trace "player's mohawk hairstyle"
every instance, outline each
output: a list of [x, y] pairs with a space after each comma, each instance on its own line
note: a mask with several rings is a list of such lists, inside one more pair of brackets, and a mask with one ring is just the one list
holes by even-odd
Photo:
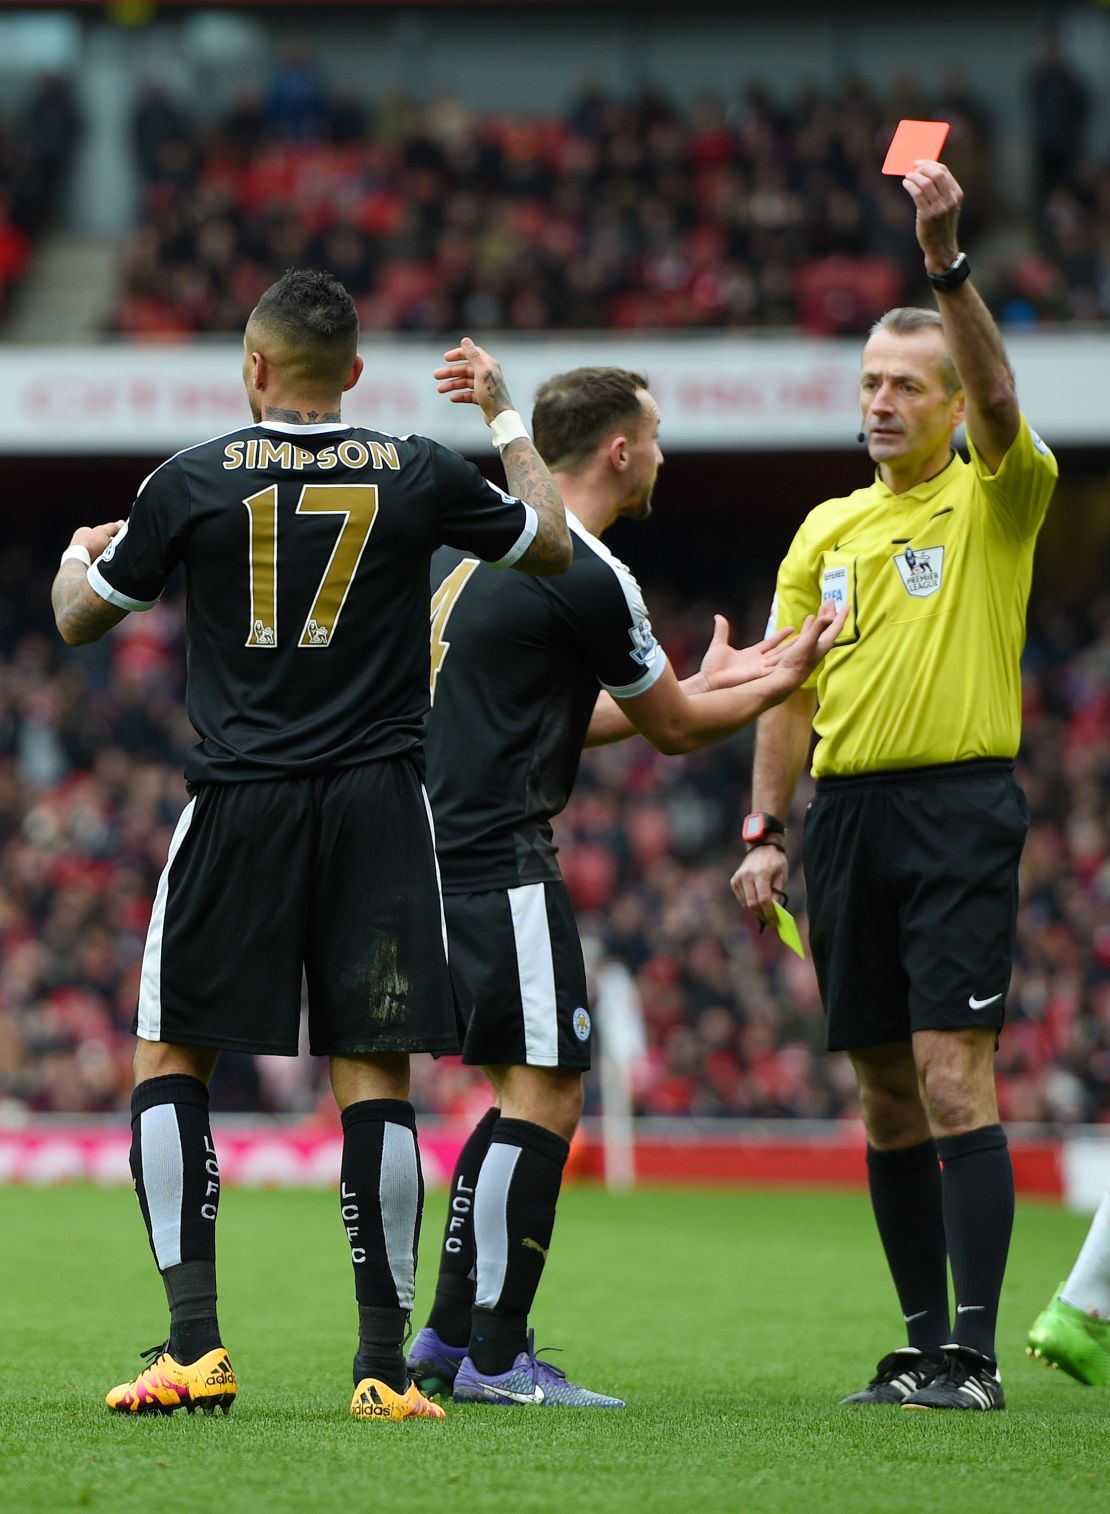
[[349, 369], [357, 347], [359, 328], [358, 314], [353, 300], [343, 284], [330, 273], [318, 270], [293, 268], [288, 270], [263, 293], [250, 318], [278, 337], [289, 353], [308, 372], [323, 380], [332, 378]]

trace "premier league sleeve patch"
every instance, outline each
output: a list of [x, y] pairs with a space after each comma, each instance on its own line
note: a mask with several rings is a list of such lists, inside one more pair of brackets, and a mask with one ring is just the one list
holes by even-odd
[[893, 560], [906, 590], [911, 597], [920, 598], [928, 597], [938, 592], [941, 586], [945, 547], [921, 548], [907, 547], [903, 553], [895, 556]]

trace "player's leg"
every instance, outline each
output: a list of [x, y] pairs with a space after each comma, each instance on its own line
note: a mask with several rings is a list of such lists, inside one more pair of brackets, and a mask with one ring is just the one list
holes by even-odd
[[218, 1159], [209, 1121], [207, 1085], [221, 1048], [295, 1055], [300, 1008], [301, 946], [297, 885], [300, 820], [296, 784], [205, 785], [186, 808], [176, 829], [155, 899], [144, 955], [134, 1028], [138, 1036], [132, 1114], [131, 1168], [151, 1247], [165, 1285], [171, 1316], [169, 1341], [136, 1381], [112, 1390], [107, 1401], [116, 1410], [141, 1413], [230, 1405], [236, 1391], [235, 1377], [222, 1346], [216, 1306], [216, 1224], [220, 1185]]
[[344, 1125], [339, 1204], [354, 1270], [359, 1326], [351, 1414], [365, 1420], [443, 1416], [409, 1381], [402, 1350], [413, 1302], [423, 1189], [414, 1110], [409, 1098], [408, 1053], [458, 1050], [458, 1029], [445, 955], [445, 934], [429, 815], [417, 773], [407, 760], [374, 762], [330, 775], [317, 784], [314, 882], [305, 956], [311, 1051], [330, 1057], [332, 1084]]
[[109, 1407], [121, 1413], [171, 1412], [178, 1407], [228, 1410], [236, 1392], [235, 1377], [222, 1345], [217, 1315], [215, 1236], [220, 1187], [219, 1171], [208, 1115], [208, 1082], [219, 1054], [212, 1049], [139, 1041], [135, 1057], [135, 1088], [132, 1097], [131, 1171], [150, 1246], [164, 1284], [170, 1315], [169, 1337], [163, 1345], [146, 1353], [150, 1362], [135, 1380], [115, 1386], [105, 1397]]
[[937, 1152], [919, 1095], [917, 1072], [910, 1043], [900, 1042], [853, 1050], [850, 1055], [859, 1085], [861, 1110], [868, 1138], [867, 1163], [870, 1195], [877, 1227], [901, 1306], [908, 1344], [882, 1358], [871, 1384], [843, 1401], [849, 1404], [899, 1403], [926, 1383], [943, 1362], [941, 1347], [949, 1338], [947, 1264]]
[[409, 1372], [427, 1394], [450, 1393], [469, 1342], [475, 1283], [474, 1200], [478, 1177], [502, 1110], [495, 1104], [482, 1116], [462, 1146], [450, 1181], [448, 1209], [440, 1252], [435, 1297], [426, 1325], [416, 1334], [408, 1354]]
[[1062, 1283], [1048, 1306], [1037, 1318], [1029, 1333], [1026, 1353], [1064, 1371], [1083, 1384], [1095, 1386], [1110, 1386], [1110, 1191], [1105, 1192], [1069, 1277]]
[[582, 1073], [589, 1064], [588, 1042], [591, 1030], [581, 949], [567, 893], [561, 880], [448, 900], [452, 969], [469, 1017], [463, 1060], [483, 1064], [495, 1087], [500, 1110], [479, 1175], [474, 1199], [475, 1299], [467, 1354], [454, 1380], [455, 1401], [620, 1407], [621, 1401], [580, 1388], [534, 1355], [528, 1320], [550, 1244], [565, 1162], [582, 1108]]
[[360, 1337], [353, 1365], [355, 1388], [351, 1412], [359, 1419], [437, 1417], [440, 1412], [426, 1402], [409, 1381], [403, 1348], [414, 1298], [416, 1262], [424, 1193], [413, 1105], [409, 1101], [409, 1071], [407, 1054], [332, 1056], [331, 1081], [344, 1126], [340, 1181], [340, 1210], [353, 1264]]

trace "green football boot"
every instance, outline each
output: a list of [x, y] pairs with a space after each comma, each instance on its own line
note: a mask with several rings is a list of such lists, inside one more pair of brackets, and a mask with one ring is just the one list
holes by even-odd
[[1065, 1372], [1085, 1385], [1110, 1386], [1110, 1321], [1098, 1319], [1067, 1303], [1059, 1296], [1065, 1284], [1061, 1284], [1051, 1302], [1037, 1318], [1028, 1335], [1027, 1354]]

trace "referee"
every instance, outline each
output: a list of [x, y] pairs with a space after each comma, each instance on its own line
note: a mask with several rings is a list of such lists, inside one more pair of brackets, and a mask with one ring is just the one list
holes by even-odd
[[[1034, 545], [1058, 476], [1055, 459], [1019, 411], [1013, 377], [996, 326], [972, 285], [956, 233], [962, 189], [943, 165], [921, 160], [903, 181], [916, 207], [916, 233], [940, 310], [892, 309], [873, 328], [862, 356], [859, 406], [876, 480], [846, 498], [826, 500], [804, 520], [779, 570], [771, 627], [793, 621], [831, 596], [852, 607], [839, 640], [808, 684], [758, 720], [752, 808], [742, 832], [749, 849], [731, 882], [739, 901], [764, 921], [788, 883], [783, 824], [815, 729], [816, 796], [807, 813], [805, 856], [812, 948], [826, 1013], [828, 1048], [849, 1052], [859, 1084], [873, 1209], [906, 1324], [908, 1344], [883, 1357], [870, 1384], [844, 1403], [979, 1411], [1005, 1407], [993, 1337], [1013, 1218], [1014, 1178], [996, 1101], [993, 1060], [1009, 982], [1017, 900], [1017, 870], [1027, 825], [1027, 802], [1011, 771], [1020, 736], [1020, 662]], [[952, 433], [966, 422], [969, 462], [954, 452]], [[956, 1320], [949, 1318], [948, 1263], [955, 1290]]]

